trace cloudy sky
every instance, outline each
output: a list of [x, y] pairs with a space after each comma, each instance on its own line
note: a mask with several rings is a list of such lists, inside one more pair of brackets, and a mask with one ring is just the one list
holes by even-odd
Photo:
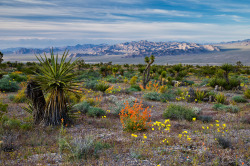
[[250, 0], [0, 0], [0, 49], [12, 47], [34, 47], [41, 48], [51, 46], [60, 46], [90, 43], [96, 44], [103, 43], [113, 44], [128, 41], [146, 40], [153, 41], [183, 41], [204, 43], [211, 42], [217, 42], [237, 40], [241, 40], [250, 38]]

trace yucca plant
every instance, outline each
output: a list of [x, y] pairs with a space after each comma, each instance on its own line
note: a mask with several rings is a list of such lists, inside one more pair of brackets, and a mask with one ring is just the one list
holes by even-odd
[[49, 95], [45, 108], [43, 121], [45, 125], [59, 125], [63, 121], [65, 125], [69, 122], [68, 109], [69, 100], [67, 99], [66, 92], [71, 92], [75, 93], [76, 89], [76, 83], [72, 81], [76, 77], [76, 73], [72, 71], [75, 68], [77, 60], [71, 63], [71, 59], [67, 62], [66, 59], [69, 51], [65, 51], [62, 56], [59, 62], [58, 54], [55, 56], [52, 49], [50, 60], [44, 53], [44, 59], [40, 54], [40, 58], [36, 56], [40, 63], [37, 67], [40, 73], [37, 73], [36, 80], [44, 92]]

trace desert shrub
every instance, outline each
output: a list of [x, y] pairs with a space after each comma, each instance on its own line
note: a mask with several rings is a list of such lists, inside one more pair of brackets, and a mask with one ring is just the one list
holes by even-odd
[[160, 101], [165, 102], [173, 100], [176, 98], [174, 94], [172, 92], [171, 94], [169, 90], [168, 92], [160, 94]]
[[87, 98], [86, 101], [90, 106], [95, 106], [97, 102], [96, 101], [94, 98]]
[[107, 82], [113, 83], [117, 83], [122, 81], [117, 78], [119, 77], [115, 77], [111, 75], [109, 76], [108, 76], [105, 78]]
[[142, 96], [146, 99], [156, 101], [160, 101], [161, 100], [161, 96], [160, 93], [156, 92], [150, 92], [145, 94]]
[[141, 87], [138, 85], [136, 84], [135, 84], [131, 85], [132, 86], [128, 89], [135, 89], [137, 91], [141, 91]]
[[175, 79], [179, 81], [180, 81], [187, 75], [187, 71], [183, 70], [181, 71], [180, 71], [177, 75]]
[[215, 139], [217, 140], [219, 145], [224, 149], [232, 147], [231, 141], [227, 138], [220, 136]]
[[3, 104], [1, 101], [0, 103], [0, 121], [2, 121], [2, 118], [5, 113], [7, 113], [7, 110], [8, 104]]
[[132, 106], [133, 106], [135, 101], [136, 101], [136, 98], [132, 97], [127, 98], [122, 100], [117, 99], [117, 97], [112, 95], [110, 97], [111, 102], [115, 104], [115, 106], [110, 108], [110, 109], [114, 111], [112, 112], [116, 115], [119, 115], [120, 111], [124, 108], [125, 108], [125, 104], [127, 101], [129, 105]]
[[245, 90], [244, 95], [247, 99], [250, 99], [250, 89], [246, 89], [248, 90]]
[[99, 117], [105, 115], [106, 113], [103, 109], [95, 107], [90, 107], [87, 113], [88, 116], [93, 117]]
[[17, 119], [12, 119], [7, 117], [6, 119], [5, 117], [2, 123], [3, 128], [12, 129], [19, 129], [21, 126], [21, 121]]
[[224, 110], [226, 107], [227, 106], [220, 103], [216, 103], [215, 105], [214, 103], [213, 109], [218, 110]]
[[217, 93], [219, 94], [215, 95], [215, 99], [217, 103], [219, 103], [224, 104], [226, 101], [226, 96], [222, 93]]
[[175, 94], [174, 94], [169, 91], [165, 93], [160, 94], [162, 93], [154, 92], [150, 92], [143, 95], [144, 98], [149, 100], [158, 101], [166, 102], [167, 101], [174, 100], [175, 98]]
[[101, 149], [109, 147], [108, 144], [105, 144], [101, 142], [95, 141], [93, 137], [89, 136], [85, 136], [85, 138], [75, 138], [72, 143], [73, 147], [74, 156], [78, 159], [86, 159], [91, 156], [98, 157], [98, 154]]
[[27, 130], [31, 130], [33, 128], [33, 124], [31, 123], [23, 123], [25, 124], [21, 124], [20, 129], [27, 131]]
[[27, 101], [27, 98], [25, 93], [25, 89], [22, 89], [18, 91], [17, 95], [14, 96], [14, 100], [12, 100], [16, 103], [23, 103]]
[[101, 82], [97, 84], [96, 87], [97, 90], [103, 92], [104, 93], [110, 86], [107, 84], [103, 82]]
[[14, 80], [20, 83], [21, 82], [27, 81], [27, 76], [19, 73], [20, 72], [14, 72], [10, 74], [9, 73], [9, 78], [10, 76], [11, 80]]
[[206, 93], [208, 94], [206, 95], [211, 96], [215, 96], [217, 94], [213, 91], [210, 91]]
[[8, 97], [10, 101], [13, 101], [15, 97], [14, 95], [9, 95], [9, 97]]
[[13, 92], [19, 91], [18, 90], [19, 88], [17, 82], [12, 80], [11, 79], [9, 76], [6, 76], [1, 79], [0, 80], [0, 91]]
[[194, 83], [194, 81], [186, 80], [181, 81], [186, 85], [193, 85]]
[[208, 83], [210, 83], [208, 84], [212, 87], [215, 87], [216, 85], [220, 86], [225, 87], [227, 84], [226, 80], [222, 78], [218, 78], [214, 77], [215, 78], [211, 78]]
[[159, 91], [161, 93], [163, 93], [167, 92], [168, 88], [169, 87], [162, 85], [164, 86], [160, 86]]
[[141, 101], [140, 103], [135, 102], [133, 106], [130, 106], [128, 102], [126, 102], [125, 106], [121, 111], [119, 115], [120, 115], [120, 119], [124, 130], [129, 131], [139, 131], [146, 130], [150, 125], [148, 122], [148, 121], [151, 116], [151, 112], [149, 111], [149, 107], [148, 107], [144, 109], [143, 110]]
[[180, 95], [184, 92], [179, 88], [177, 88], [174, 92], [175, 95], [180, 96], [182, 96]]
[[209, 79], [207, 78], [205, 79], [203, 79], [199, 86], [204, 86], [208, 84], [209, 83]]
[[196, 114], [197, 114], [197, 115], [201, 113], [202, 109], [198, 107], [192, 107], [192, 111]]
[[138, 77], [137, 76], [133, 76], [130, 81], [130, 85], [132, 85], [136, 84]]
[[68, 99], [70, 104], [73, 105], [79, 102], [80, 101], [80, 97], [79, 94], [71, 92], [67, 92], [66, 95]]
[[125, 77], [123, 81], [126, 85], [128, 83], [128, 79]]
[[225, 110], [228, 112], [234, 113], [238, 113], [240, 110], [238, 106], [230, 105], [229, 105], [225, 107]]
[[198, 116], [198, 120], [202, 120], [200, 121], [205, 122], [207, 123], [212, 121], [213, 120], [212, 116], [208, 116], [200, 115], [202, 116]]
[[211, 87], [215, 87], [217, 85], [222, 87], [226, 90], [232, 90], [234, 88], [238, 87], [240, 84], [240, 80], [231, 78], [229, 80], [229, 85], [226, 80], [227, 79], [221, 78], [214, 77], [216, 78], [212, 78], [209, 80], [209, 84]]
[[181, 120], [185, 119], [189, 121], [192, 121], [192, 118], [196, 118], [197, 116], [192, 109], [186, 107], [181, 105], [170, 104], [166, 110], [165, 110], [163, 114], [164, 118], [168, 119], [168, 118], [172, 119], [176, 119]]
[[78, 80], [88, 80], [89, 81], [93, 80], [97, 80], [101, 78], [101, 74], [95, 71], [91, 70], [87, 71], [85, 71], [75, 79]]
[[199, 90], [197, 89], [195, 92], [196, 99], [199, 101], [203, 101], [203, 99], [207, 96], [205, 91]]
[[98, 81], [96, 80], [91, 80], [87, 81], [84, 83], [84, 87], [88, 89], [91, 89], [95, 90], [98, 83]]
[[242, 96], [234, 96], [233, 95], [232, 100], [238, 103], [245, 103], [248, 101]]
[[73, 106], [73, 109], [77, 111], [81, 111], [80, 112], [85, 114], [86, 113], [87, 113], [90, 107], [90, 104], [88, 102], [84, 101], [82, 102], [77, 104]]

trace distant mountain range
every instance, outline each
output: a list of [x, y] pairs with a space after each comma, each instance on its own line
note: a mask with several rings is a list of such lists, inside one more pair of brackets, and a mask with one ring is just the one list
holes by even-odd
[[[57, 47], [53, 48], [54, 52], [59, 52], [67, 50], [73, 53], [69, 56], [74, 57], [93, 56], [114, 55], [124, 55], [124, 57], [143, 57], [152, 55], [159, 56], [168, 56], [188, 54], [203, 53], [220, 51], [220, 48], [216, 46], [207, 44], [205, 45], [195, 43], [181, 42], [152, 42], [145, 40], [135, 41], [122, 43], [113, 45], [103, 44], [97, 44], [99, 45], [91, 44], [86, 44], [73, 46]], [[5, 54], [36, 54], [49, 53], [51, 48], [40, 49], [36, 48], [11, 48], [7, 49], [0, 50]], [[241, 43], [246, 43], [244, 44], [250, 43], [250, 39], [246, 40], [229, 42], [225, 43], [220, 44]]]
[[239, 45], [246, 46], [250, 45], [250, 39], [244, 39], [246, 40], [242, 40], [227, 42], [222, 42], [219, 44], [226, 44], [226, 45], [230, 44], [234, 44]]

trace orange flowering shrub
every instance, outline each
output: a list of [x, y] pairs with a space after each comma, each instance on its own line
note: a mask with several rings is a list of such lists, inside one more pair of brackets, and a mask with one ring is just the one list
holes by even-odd
[[130, 106], [128, 102], [128, 100], [125, 104], [125, 108], [122, 109], [119, 115], [120, 115], [120, 119], [124, 130], [133, 131], [137, 131], [146, 130], [150, 125], [150, 121], [149, 120], [151, 116], [151, 112], [148, 107], [145, 109], [142, 108], [142, 103], [137, 103], [136, 100], [133, 106]]
[[[152, 81], [148, 81], [150, 82], [146, 85], [146, 90], [153, 91], [151, 90], [155, 91], [159, 91], [158, 90], [160, 86], [159, 85], [159, 81], [158, 83], [155, 79], [154, 84]], [[144, 89], [142, 85], [140, 83], [139, 87], [140, 86], [142, 90]]]

